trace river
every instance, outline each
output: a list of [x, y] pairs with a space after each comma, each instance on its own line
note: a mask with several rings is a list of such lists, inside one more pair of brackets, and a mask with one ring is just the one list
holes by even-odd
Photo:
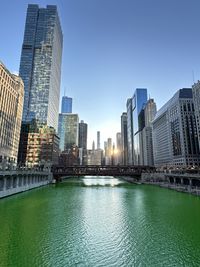
[[18, 267], [50, 266], [55, 267], [82, 266], [97, 267], [122, 266], [126, 267], [141, 266], [155, 267], [164, 266], [200, 266], [200, 197], [194, 196], [148, 185], [133, 185], [116, 178], [108, 177], [87, 177], [64, 180], [65, 182], [40, 188], [0, 200], [0, 267]]

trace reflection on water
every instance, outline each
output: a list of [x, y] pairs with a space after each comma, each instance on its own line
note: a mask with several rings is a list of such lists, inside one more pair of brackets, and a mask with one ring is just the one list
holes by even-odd
[[169, 266], [199, 266], [200, 244], [200, 198], [156, 187], [150, 186], [128, 184], [122, 180], [111, 177], [84, 177], [67, 179], [62, 183], [34, 190], [8, 198], [0, 200], [0, 266], [23, 267], [51, 266], [55, 267], [82, 266], [94, 267], [111, 266], [129, 267], [138, 266], [156, 267]]
[[111, 176], [101, 176], [97, 177], [91, 176], [85, 176], [82, 180], [84, 184], [84, 185], [89, 186], [116, 186], [123, 183], [123, 181], [118, 179]]

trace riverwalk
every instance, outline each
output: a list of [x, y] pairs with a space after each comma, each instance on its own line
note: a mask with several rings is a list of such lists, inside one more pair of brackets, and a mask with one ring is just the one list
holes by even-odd
[[15, 194], [29, 190], [35, 188], [49, 184], [52, 180], [52, 175], [50, 171], [46, 170], [40, 171], [32, 169], [33, 170], [8, 170], [0, 171], [0, 198], [6, 197]]
[[190, 193], [191, 194], [200, 196], [200, 188], [196, 186], [195, 188], [195, 186], [185, 185], [175, 184], [171, 184], [167, 182], [150, 182], [142, 181], [141, 184], [154, 185], [165, 188], [173, 190], [180, 192], [186, 193]]

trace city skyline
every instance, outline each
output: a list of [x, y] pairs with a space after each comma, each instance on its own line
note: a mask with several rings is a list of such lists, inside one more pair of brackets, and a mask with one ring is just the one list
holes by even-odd
[[[132, 97], [136, 87], [147, 88], [150, 96], [154, 98], [159, 108], [175, 93], [178, 88], [189, 87], [200, 77], [200, 71], [198, 50], [200, 39], [197, 34], [200, 21], [198, 14], [198, 9], [200, 5], [199, 1], [168, 1], [164, 4], [154, 0], [154, 5], [149, 4], [147, 0], [138, 2], [134, 1], [103, 1], [99, 3], [95, 1], [67, 1], [24, 1], [12, 2], [12, 11], [10, 7], [11, 1], [2, 2], [0, 22], [8, 27], [1, 29], [2, 35], [0, 57], [4, 64], [12, 71], [19, 71], [19, 65], [22, 41], [27, 7], [29, 3], [37, 4], [41, 7], [53, 4], [58, 6], [58, 12], [60, 16], [64, 35], [64, 40], [61, 95], [60, 99], [64, 95], [64, 91], [74, 99], [74, 112], [79, 114], [80, 118], [85, 120], [88, 124], [89, 142], [89, 148], [96, 137], [96, 131], [100, 130], [102, 143], [110, 136], [114, 141], [116, 132], [120, 131], [120, 117], [122, 112], [126, 111], [126, 99]], [[17, 19], [11, 21], [12, 13]]]

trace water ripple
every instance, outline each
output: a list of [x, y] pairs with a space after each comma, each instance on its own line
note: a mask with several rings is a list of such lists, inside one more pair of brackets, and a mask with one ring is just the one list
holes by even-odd
[[97, 178], [93, 179], [89, 178], [78, 180], [71, 180], [57, 186], [43, 188], [2, 200], [0, 204], [0, 266], [30, 267], [39, 266], [63, 267], [67, 266], [110, 267], [129, 267], [139, 266], [143, 267], [184, 266], [200, 266], [199, 256], [200, 252], [200, 234], [199, 230], [200, 218], [200, 202], [197, 198], [163, 189], [147, 186], [137, 186], [125, 183], [117, 179]]

